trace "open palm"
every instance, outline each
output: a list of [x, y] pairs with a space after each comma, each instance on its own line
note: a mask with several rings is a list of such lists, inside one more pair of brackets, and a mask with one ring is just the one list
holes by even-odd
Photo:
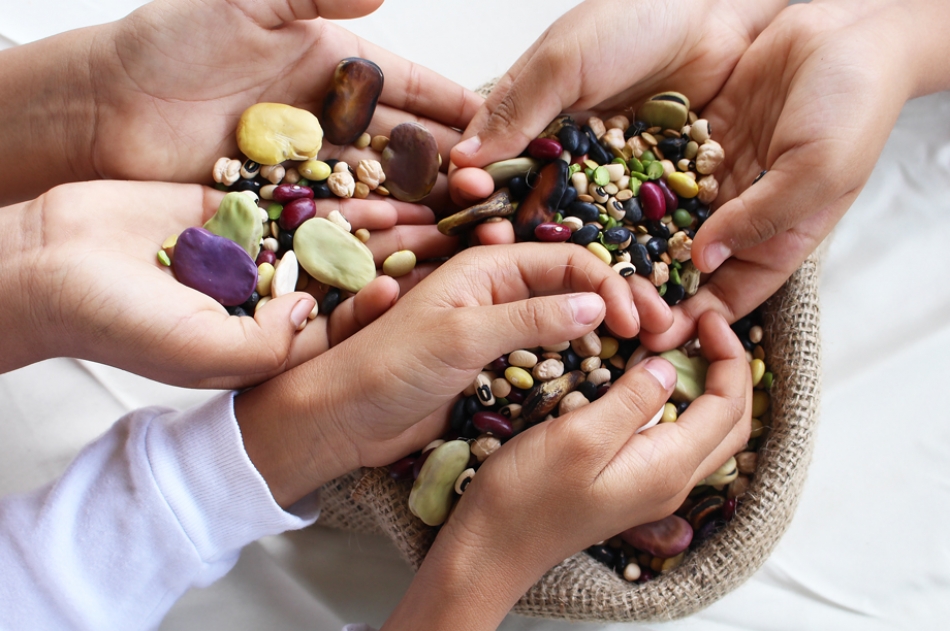
[[[698, 316], [713, 308], [732, 321], [750, 312], [781, 286], [809, 254], [814, 251], [853, 202], [867, 180], [912, 86], [889, 46], [880, 39], [887, 36], [878, 14], [859, 18], [837, 5], [814, 4], [789, 7], [764, 31], [744, 55], [722, 91], [703, 113], [713, 126], [726, 152], [719, 198], [720, 207], [699, 230], [692, 248], [693, 261], [703, 271], [717, 270], [697, 294], [674, 309], [674, 326], [662, 336], [644, 335], [644, 340], [653, 347], [664, 348], [678, 344], [692, 336]], [[752, 187], [753, 181], [764, 169], [768, 173]], [[723, 264], [721, 257], [732, 254]]]
[[[480, 102], [479, 97], [434, 73], [383, 50], [321, 18], [358, 17], [377, 8], [381, 0], [316, 0], [303, 2], [288, 0], [195, 0], [156, 0], [108, 27], [107, 36], [99, 37], [92, 54], [97, 111], [92, 161], [100, 177], [196, 182], [210, 181], [211, 167], [219, 156], [238, 154], [233, 134], [239, 116], [248, 106], [261, 101], [283, 102], [319, 113], [337, 63], [345, 57], [360, 56], [376, 62], [385, 74], [385, 85], [369, 132], [387, 135], [392, 127], [407, 120], [423, 120], [436, 137], [445, 156], [460, 136], [451, 127], [464, 127]], [[357, 158], [356, 149], [326, 145], [321, 156]]]

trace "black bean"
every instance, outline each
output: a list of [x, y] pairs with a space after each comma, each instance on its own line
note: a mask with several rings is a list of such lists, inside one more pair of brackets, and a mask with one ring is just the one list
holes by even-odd
[[662, 298], [666, 301], [668, 305], [673, 306], [679, 303], [685, 298], [686, 294], [685, 288], [681, 285], [671, 283], [667, 283], [666, 287], [666, 291]]
[[593, 203], [580, 201], [573, 201], [566, 209], [566, 214], [580, 219], [584, 222], [594, 222], [598, 220], [601, 211]]
[[573, 349], [569, 347], [569, 348], [561, 352], [561, 360], [564, 365], [564, 372], [567, 373], [579, 369], [581, 363], [581, 359]]
[[695, 232], [693, 229], [689, 228], [682, 228], [681, 230], [685, 235], [691, 239], [695, 238]]
[[586, 381], [577, 386], [576, 390], [580, 392], [590, 401], [594, 401], [597, 397], [597, 386], [590, 382]]
[[231, 315], [240, 317], [249, 315], [242, 306], [233, 306], [231, 307], [226, 307], [227, 312]]
[[565, 192], [561, 199], [559, 206], [559, 209], [566, 209], [571, 203], [575, 202], [578, 196], [577, 190], [572, 186], [568, 186], [565, 190]]
[[589, 140], [590, 145], [587, 152], [588, 158], [600, 165], [606, 164], [612, 161], [612, 158], [605, 148], [599, 143], [593, 131], [589, 126], [585, 125], [582, 129]]
[[321, 303], [320, 312], [324, 315], [329, 316], [333, 312], [340, 302], [341, 298], [341, 291], [337, 288], [333, 288], [331, 287]]
[[313, 183], [310, 184], [310, 188], [314, 191], [314, 197], [317, 199], [327, 199], [332, 197], [332, 193], [326, 181], [323, 182]]
[[642, 222], [643, 218], [643, 214], [641, 206], [637, 198], [635, 197], [631, 197], [623, 202], [623, 208], [625, 212], [624, 220], [634, 224]]
[[257, 291], [253, 291], [250, 297], [241, 306], [245, 311], [249, 315], [253, 315], [256, 309], [258, 303], [260, 299], [260, 296]]
[[606, 244], [622, 244], [632, 237], [629, 229], [621, 226], [617, 226], [603, 231], [603, 242]]
[[614, 565], [616, 556], [613, 549], [603, 545], [596, 545], [588, 548], [586, 551], [590, 556], [607, 566], [612, 568]]
[[636, 337], [631, 339], [620, 339], [619, 342], [618, 354], [625, 358], [629, 358], [632, 354], [640, 345], [640, 341]]
[[293, 245], [294, 231], [288, 231], [280, 230], [278, 238], [279, 245], [282, 252], [285, 252], [293, 249]]
[[653, 269], [653, 262], [645, 245], [638, 243], [633, 243], [628, 250], [631, 257], [631, 262], [634, 266], [638, 275], [646, 277], [652, 273]]
[[697, 220], [697, 227], [701, 227], [708, 218], [710, 214], [709, 207], [701, 205], [697, 207], [694, 214]]
[[748, 315], [734, 322], [731, 326], [732, 329], [740, 339], [744, 337], [747, 338], [749, 331], [754, 325], [753, 319]]
[[515, 176], [509, 180], [508, 185], [510, 196], [514, 201], [520, 201], [524, 199], [530, 191], [524, 176]]
[[234, 183], [229, 189], [231, 191], [251, 191], [258, 195], [263, 184], [262, 181], [256, 178], [252, 179], [241, 178]]
[[692, 198], [680, 198], [679, 201], [678, 208], [681, 208], [691, 213], [695, 213], [702, 204], [696, 196]]
[[483, 407], [478, 399], [478, 397], [474, 395], [465, 398], [465, 412], [467, 417], [473, 416], [474, 414], [483, 410]]
[[607, 361], [604, 365], [609, 371], [611, 375], [611, 382], [616, 382], [625, 372], [623, 368], [618, 368], [613, 365]]
[[668, 226], [661, 221], [647, 221], [645, 226], [649, 234], [653, 236], [665, 239], [669, 239], [671, 235]]
[[461, 398], [453, 405], [450, 417], [450, 424], [452, 431], [461, 432], [467, 419], [466, 408], [467, 398]]
[[590, 139], [586, 133], [581, 132], [578, 137], [578, 143], [576, 152], [572, 152], [572, 156], [577, 156], [579, 157], [588, 154], [590, 146]]
[[665, 158], [672, 161], [675, 164], [684, 157], [684, 151], [688, 141], [685, 138], [679, 137], [672, 138], [668, 137], [664, 137], [656, 144]]
[[617, 572], [622, 575], [625, 568], [628, 563], [628, 560], [625, 552], [624, 552], [622, 548], [616, 550], [614, 563], [613, 568]]
[[466, 421], [463, 427], [462, 434], [465, 438], [474, 439], [481, 435], [481, 432], [475, 427], [474, 422], [470, 417]]
[[595, 225], [586, 225], [574, 232], [571, 237], [572, 242], [579, 245], [585, 246], [594, 241], [596, 241], [600, 231]]
[[676, 404], [677, 412], [678, 416], [685, 412], [689, 405], [689, 401], [683, 401]]
[[563, 149], [573, 154], [576, 154], [580, 144], [580, 139], [582, 135], [579, 129], [572, 125], [566, 125], [558, 132], [558, 139]]
[[668, 240], [661, 238], [653, 237], [645, 244], [648, 252], [653, 260], [656, 261], [660, 260], [662, 254], [668, 251]]
[[323, 161], [330, 167], [331, 173], [334, 172], [334, 169], [336, 165], [340, 162], [340, 160], [331, 158]]

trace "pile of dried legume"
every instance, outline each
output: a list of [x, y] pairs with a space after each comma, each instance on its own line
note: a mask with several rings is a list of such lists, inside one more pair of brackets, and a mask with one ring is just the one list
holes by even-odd
[[[200, 228], [190, 228], [167, 239], [157, 257], [171, 268], [179, 281], [218, 300], [233, 315], [252, 315], [271, 298], [306, 288], [311, 278], [327, 286], [322, 302], [310, 315], [315, 318], [318, 311], [329, 314], [348, 293], [355, 293], [377, 276], [372, 252], [365, 245], [371, 234], [364, 229], [354, 231], [339, 210], [331, 211], [326, 218], [316, 217], [316, 198], [365, 198], [372, 193], [414, 203], [428, 196], [436, 181], [441, 161], [435, 139], [425, 127], [416, 123], [399, 124], [387, 137], [366, 134], [383, 86], [383, 74], [373, 62], [352, 57], [339, 62], [319, 120], [310, 112], [284, 104], [261, 103], [248, 108], [241, 117], [235, 136], [244, 159], [220, 158], [212, 169], [218, 188], [228, 191], [214, 216]], [[381, 159], [362, 159], [355, 167], [339, 160], [317, 160], [325, 136], [332, 143], [377, 151]], [[384, 272], [395, 277], [414, 269], [414, 253], [401, 250], [384, 261]]]
[[[674, 92], [656, 95], [639, 108], [633, 122], [621, 115], [602, 121], [594, 116], [581, 128], [568, 116], [561, 116], [528, 146], [526, 155], [487, 166], [497, 190], [488, 200], [441, 220], [439, 229], [453, 236], [484, 222], [511, 220], [517, 241], [570, 241], [587, 248], [622, 275], [638, 274], [650, 279], [671, 306], [699, 290], [700, 274], [691, 261], [692, 237], [708, 216], [719, 187], [713, 173], [725, 158], [721, 146], [712, 139], [709, 123], [690, 112], [687, 97]], [[579, 339], [541, 348], [516, 350], [487, 366], [451, 411], [451, 434], [389, 467], [393, 479], [415, 479], [408, 503], [412, 512], [429, 525], [441, 525], [481, 464], [507, 440], [531, 425], [569, 412], [599, 398], [629, 368], [652, 354], [635, 340], [618, 340], [602, 327]], [[637, 526], [587, 551], [630, 581], [644, 581], [679, 564], [688, 550], [731, 519], [738, 499], [746, 492], [756, 465], [756, 448], [767, 419], [772, 374], [766, 372], [761, 327], [755, 314], [733, 325], [748, 352], [754, 387], [752, 438], [746, 448], [697, 486], [675, 515], [654, 523]], [[675, 366], [678, 379], [672, 398], [643, 429], [660, 422], [673, 422], [704, 391], [706, 364], [695, 340], [681, 348], [660, 354]]]
[[711, 138], [710, 125], [690, 111], [687, 98], [674, 92], [655, 95], [640, 108], [633, 123], [622, 114], [603, 121], [593, 116], [580, 129], [568, 115], [557, 118], [528, 148], [526, 156], [493, 164], [487, 168], [499, 189], [489, 200], [439, 221], [439, 229], [453, 235], [478, 223], [511, 217], [517, 240], [570, 241], [586, 247], [624, 276], [635, 273], [650, 279], [671, 306], [698, 290], [700, 273], [691, 262], [692, 237], [710, 213], [709, 204], [717, 197], [719, 185], [713, 173], [724, 160], [723, 148]]
[[[390, 466], [390, 476], [398, 480], [415, 480], [409, 499], [410, 510], [428, 525], [441, 525], [481, 464], [507, 440], [536, 423], [565, 414], [597, 399], [630, 367], [653, 354], [635, 340], [617, 340], [602, 329], [570, 342], [539, 348], [517, 350], [490, 363], [455, 404], [450, 415], [451, 433]], [[732, 325], [748, 352], [754, 387], [752, 433], [746, 447], [698, 485], [675, 514], [661, 521], [632, 528], [605, 543], [591, 547], [588, 552], [630, 581], [647, 581], [658, 573], [678, 566], [690, 546], [695, 546], [731, 519], [755, 472], [758, 448], [768, 420], [772, 374], [767, 372], [761, 343], [763, 332], [755, 313]], [[683, 347], [659, 354], [675, 366], [678, 380], [670, 400], [642, 430], [661, 422], [674, 422], [704, 390], [707, 362], [701, 357], [695, 340]]]
[[[214, 216], [201, 228], [190, 228], [166, 240], [157, 257], [183, 283], [218, 300], [232, 315], [251, 315], [271, 298], [305, 288], [311, 277], [327, 287], [318, 311], [329, 314], [346, 294], [356, 292], [377, 276], [373, 256], [365, 244], [371, 234], [364, 229], [354, 231], [338, 209], [318, 219], [315, 198], [366, 198], [371, 192], [411, 202], [422, 200], [434, 186], [441, 161], [434, 138], [422, 125], [406, 123], [395, 127], [388, 138], [366, 134], [384, 80], [373, 62], [352, 58], [340, 62], [319, 121], [312, 113], [286, 105], [261, 102], [242, 114], [236, 137], [244, 159], [220, 158], [212, 170], [219, 188], [228, 191]], [[712, 139], [708, 122], [696, 118], [683, 94], [663, 93], [642, 104], [633, 121], [619, 115], [604, 121], [593, 117], [581, 128], [568, 116], [559, 117], [529, 146], [525, 156], [487, 166], [498, 189], [490, 199], [441, 220], [439, 230], [456, 235], [484, 221], [512, 221], [517, 240], [571, 241], [588, 249], [623, 275], [639, 274], [650, 279], [671, 306], [697, 291], [701, 276], [690, 260], [691, 239], [708, 215], [719, 188], [713, 173], [723, 160], [722, 147]], [[635, 340], [615, 339], [603, 328], [577, 339], [548, 347], [516, 350], [488, 365], [452, 408], [450, 434], [390, 466], [391, 477], [414, 481], [409, 501], [411, 511], [432, 527], [442, 524], [480, 465], [507, 440], [533, 424], [571, 411], [601, 397], [626, 369], [652, 354]], [[630, 581], [644, 581], [679, 564], [687, 550], [730, 520], [756, 469], [756, 450], [767, 422], [772, 375], [765, 368], [761, 324], [756, 313], [732, 325], [748, 352], [754, 387], [752, 437], [745, 449], [696, 487], [674, 516], [633, 528], [587, 551]], [[673, 396], [643, 430], [659, 422], [673, 422], [703, 391], [707, 366], [695, 341], [661, 354], [675, 366], [678, 378]], [[325, 135], [329, 142], [379, 151], [381, 160], [361, 160], [355, 168], [341, 161], [316, 159]], [[410, 272], [416, 261], [412, 251], [394, 252], [383, 265], [384, 273], [395, 276]]]

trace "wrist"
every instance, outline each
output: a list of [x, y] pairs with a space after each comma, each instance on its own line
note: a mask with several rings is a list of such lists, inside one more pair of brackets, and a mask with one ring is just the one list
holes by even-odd
[[817, 7], [835, 10], [848, 24], [866, 20], [868, 27], [866, 34], [881, 53], [881, 63], [888, 64], [894, 69], [892, 91], [897, 90], [904, 100], [950, 88], [950, 43], [940, 29], [934, 29], [933, 24], [950, 24], [950, 3], [940, 0], [814, 0], [811, 4]]
[[0, 166], [3, 170], [5, 185], [0, 185], [0, 205], [33, 198], [58, 184], [96, 178], [91, 158], [94, 136], [96, 108], [91, 75], [92, 56], [97, 35], [103, 27], [93, 27], [69, 32], [23, 46], [15, 47], [0, 53]]
[[544, 569], [533, 568], [530, 559], [522, 558], [503, 549], [502, 539], [494, 540], [474, 534], [471, 528], [453, 528], [452, 517], [440, 532], [409, 589], [380, 631], [413, 631], [417, 629], [453, 629], [457, 631], [488, 631], [496, 629], [517, 601], [543, 573]]
[[360, 466], [359, 456], [334, 410], [333, 385], [335, 353], [331, 350], [320, 357], [272, 379], [235, 397], [234, 409], [248, 456], [267, 483], [277, 503], [285, 508], [322, 485]]
[[36, 217], [42, 212], [34, 207], [43, 203], [42, 198], [33, 201], [0, 208], [0, 251], [4, 252], [0, 266], [0, 299], [6, 307], [0, 310], [0, 329], [4, 342], [4, 351], [0, 356], [0, 373], [19, 368], [51, 357], [47, 349], [58, 346], [51, 340], [53, 333], [50, 326], [49, 307], [50, 292], [42, 286], [43, 270], [43, 241], [42, 228]]

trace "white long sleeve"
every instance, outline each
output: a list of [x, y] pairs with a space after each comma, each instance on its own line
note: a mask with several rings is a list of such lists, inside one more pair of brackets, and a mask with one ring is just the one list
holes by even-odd
[[61, 478], [35, 492], [0, 499], [0, 630], [131, 630], [155, 628], [174, 602], [190, 587], [207, 585], [231, 570], [242, 547], [261, 537], [311, 525], [319, 515], [318, 495], [305, 497], [288, 512], [280, 508], [246, 454], [233, 410], [233, 393], [227, 393], [184, 413], [160, 408], [143, 408], [121, 418], [101, 437], [83, 449]]

